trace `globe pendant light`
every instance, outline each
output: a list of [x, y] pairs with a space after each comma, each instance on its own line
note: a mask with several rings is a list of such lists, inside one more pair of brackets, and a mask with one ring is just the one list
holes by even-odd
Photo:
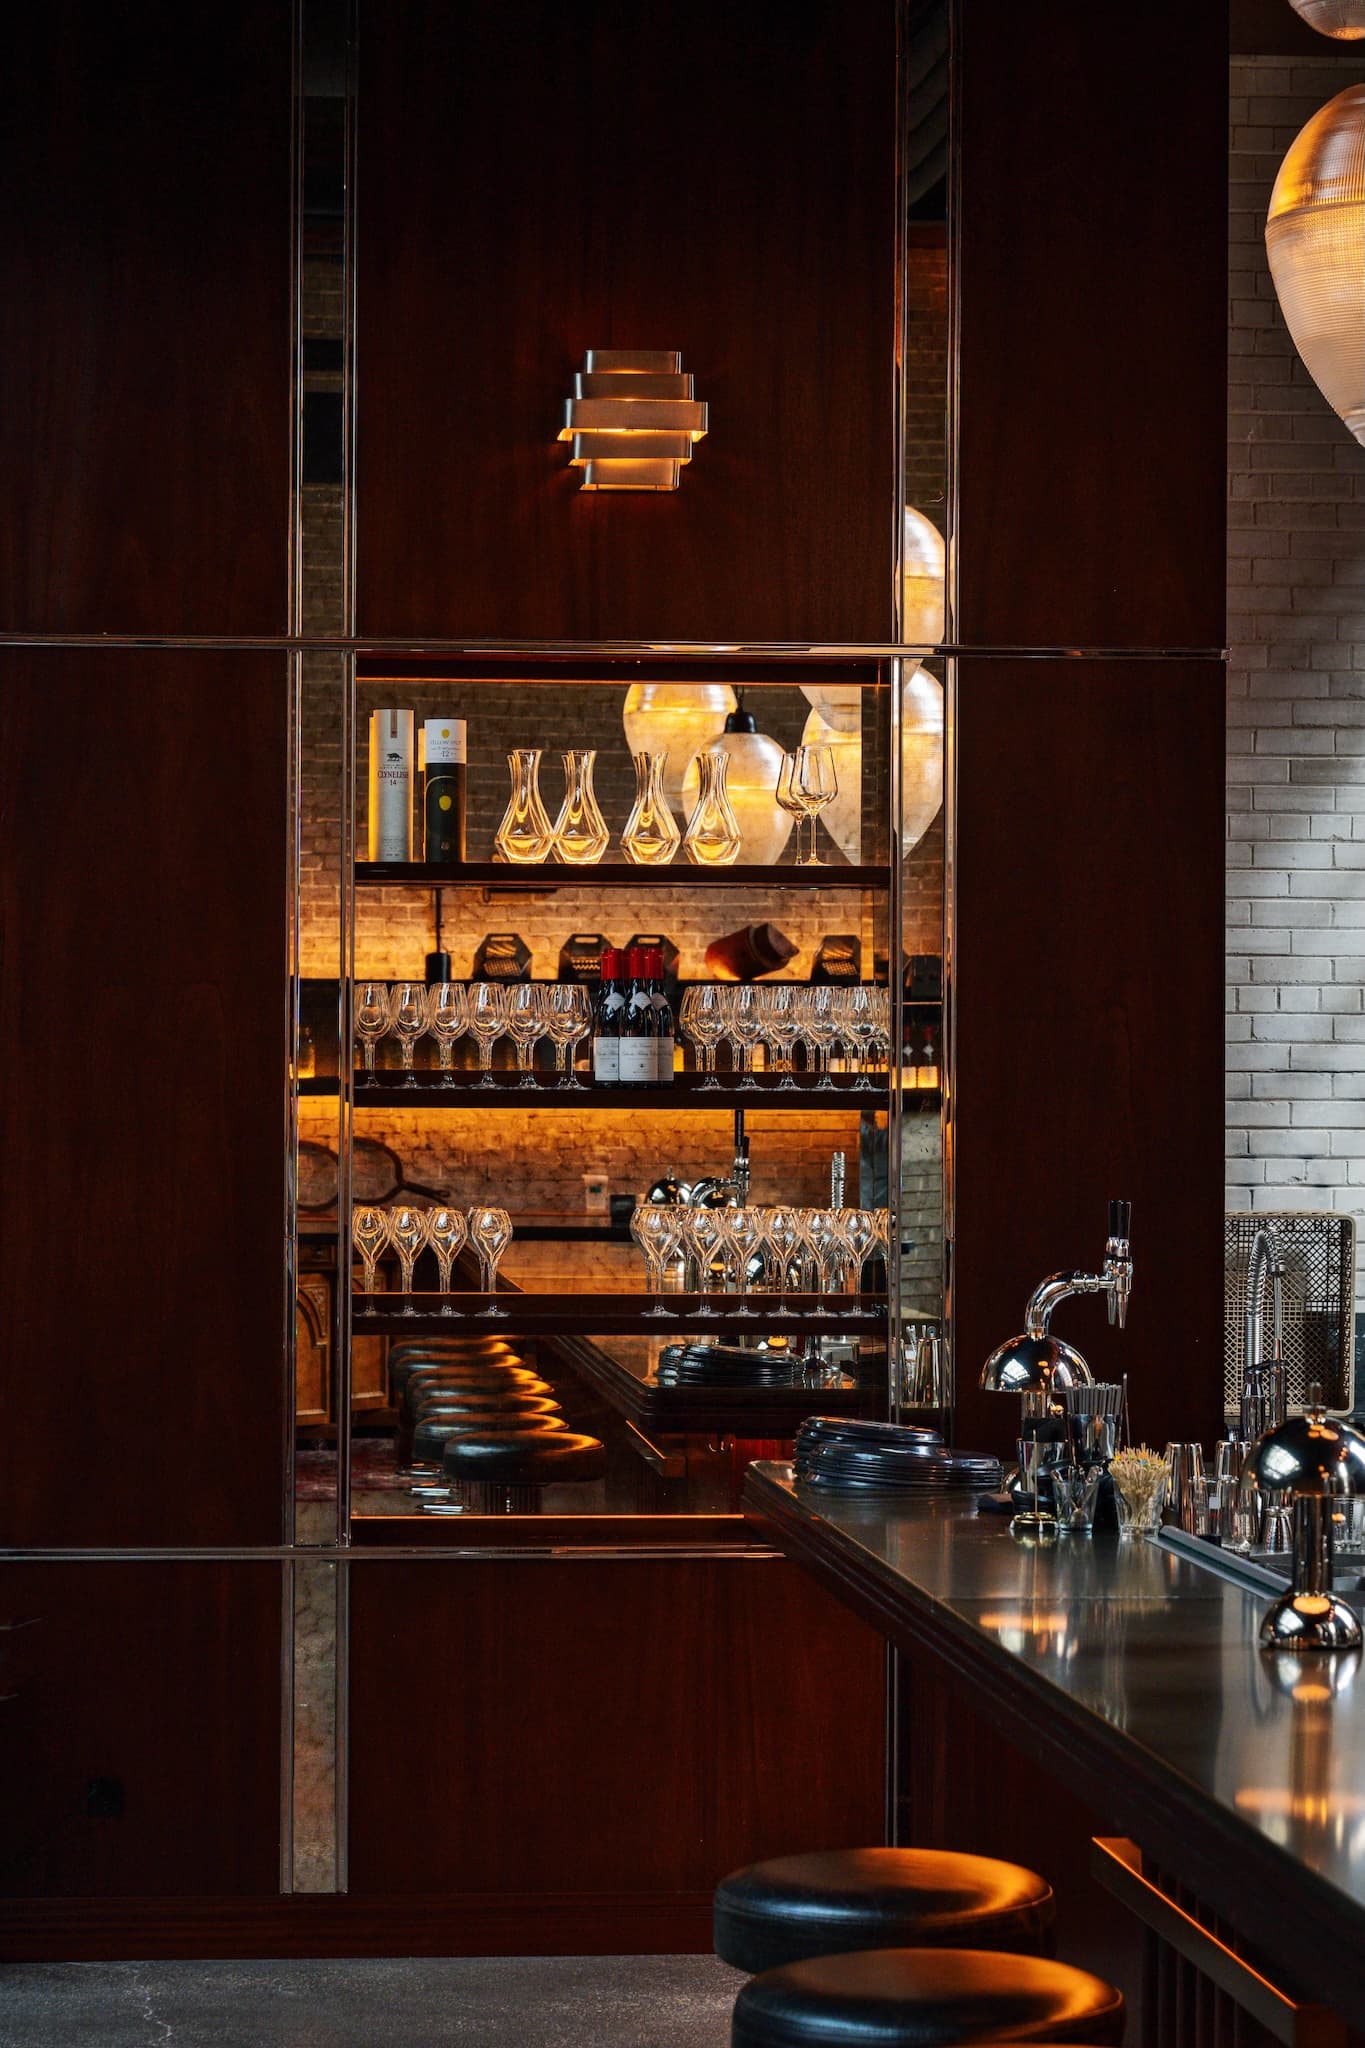
[[932, 521], [914, 507], [907, 507], [904, 514], [902, 575], [903, 581], [901, 640], [908, 645], [931, 648], [943, 641], [945, 625], [946, 544]]
[[1365, 443], [1365, 86], [1355, 85], [1338, 94], [1307, 122], [1287, 153], [1274, 183], [1266, 226], [1267, 255], [1279, 303], [1294, 344], [1318, 388], [1358, 441]]
[[[902, 786], [901, 825], [902, 854], [907, 856], [932, 824], [943, 804], [944, 735], [943, 693], [941, 685], [917, 664], [902, 684], [901, 776]], [[819, 816], [846, 858], [855, 863], [860, 859], [862, 807], [862, 736], [829, 724], [816, 709], [807, 719], [802, 738], [804, 744], [827, 744], [833, 748], [838, 786], [836, 797]]]
[[671, 806], [685, 817], [689, 811], [683, 792], [683, 776], [696, 756], [716, 743], [725, 730], [727, 717], [736, 710], [737, 700], [732, 689], [723, 683], [687, 684], [633, 684], [627, 694], [623, 713], [626, 739], [632, 754], [662, 752], [666, 755], [662, 790]]
[[[725, 720], [724, 729], [713, 745], [730, 757], [725, 790], [742, 835], [738, 858], [743, 864], [770, 866], [778, 863], [793, 828], [793, 816], [776, 805], [776, 790], [785, 752], [778, 742], [758, 731], [756, 718], [738, 705]], [[697, 758], [689, 763], [683, 779], [683, 799], [690, 817], [701, 784]]]
[[1304, 21], [1317, 31], [1334, 39], [1350, 41], [1365, 37], [1365, 0], [1291, 0], [1291, 4]]

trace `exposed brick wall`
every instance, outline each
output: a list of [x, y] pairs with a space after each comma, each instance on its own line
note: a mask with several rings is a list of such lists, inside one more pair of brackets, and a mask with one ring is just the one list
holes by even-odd
[[1365, 455], [1316, 390], [1297, 355], [1277, 307], [1264, 253], [1264, 218], [1276, 171], [1291, 140], [1320, 105], [1360, 77], [1360, 54], [1334, 56], [1309, 60], [1239, 59], [1231, 67], [1231, 278], [1230, 282], [1227, 1071], [1227, 1201], [1230, 1208], [1360, 1208], [1365, 1197], [1365, 511]]

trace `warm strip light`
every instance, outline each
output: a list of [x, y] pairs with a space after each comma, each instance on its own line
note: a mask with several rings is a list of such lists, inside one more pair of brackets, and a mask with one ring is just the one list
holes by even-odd
[[574, 395], [566, 401], [558, 439], [572, 443], [570, 465], [581, 469], [583, 490], [672, 490], [678, 487], [682, 468], [691, 458], [693, 445], [708, 431], [708, 407], [694, 398], [692, 375], [682, 371], [680, 353], [671, 351], [588, 350], [574, 381]]

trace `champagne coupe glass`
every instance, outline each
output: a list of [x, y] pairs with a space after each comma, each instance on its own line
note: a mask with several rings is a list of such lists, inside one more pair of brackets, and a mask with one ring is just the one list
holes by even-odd
[[416, 1257], [427, 1241], [425, 1217], [422, 1211], [405, 1204], [388, 1211], [387, 1221], [389, 1241], [398, 1254], [401, 1267], [400, 1291], [406, 1297], [402, 1316], [414, 1316], [416, 1312], [411, 1300], [413, 1289], [413, 1270]]
[[[370, 1206], [358, 1206], [353, 1209], [352, 1222], [352, 1238], [363, 1260], [363, 1290], [368, 1296], [376, 1293], [377, 1279], [376, 1267], [378, 1256], [388, 1239], [388, 1222], [385, 1212], [381, 1208]], [[371, 1302], [361, 1313], [372, 1314], [376, 1312]]]
[[808, 814], [794, 786], [794, 779], [797, 758], [796, 751], [784, 753], [775, 793], [775, 799], [779, 808], [796, 818], [795, 864], [804, 864], [802, 853], [802, 840]]
[[778, 1300], [776, 1306], [779, 1314], [791, 1313], [787, 1298], [791, 1264], [802, 1245], [802, 1233], [798, 1220], [798, 1211], [786, 1205], [780, 1205], [770, 1210], [767, 1234], [775, 1262]]
[[545, 990], [544, 1022], [547, 1033], [555, 1047], [557, 1069], [560, 1087], [583, 1088], [576, 1074], [575, 1058], [578, 1045], [592, 1027], [587, 991], [575, 983], [554, 983]]
[[479, 1045], [480, 1088], [493, 1088], [492, 1055], [493, 1045], [506, 1029], [505, 990], [499, 983], [474, 983], [469, 992], [467, 1007], [467, 1028]]
[[406, 1076], [403, 1086], [415, 1089], [414, 1057], [416, 1040], [426, 1032], [428, 1024], [427, 993], [424, 983], [400, 982], [395, 985], [390, 995], [390, 1014], [392, 1030], [400, 1038], [402, 1067]]
[[798, 747], [790, 780], [792, 796], [799, 800], [801, 810], [811, 821], [811, 851], [801, 865], [824, 865], [817, 851], [817, 820], [819, 812], [833, 802], [838, 793], [838, 783], [833, 748], [825, 744]]
[[637, 1205], [632, 1218], [631, 1233], [647, 1264], [647, 1287], [660, 1299], [645, 1314], [653, 1318], [672, 1317], [673, 1312], [664, 1306], [662, 1299], [666, 1286], [666, 1267], [676, 1255], [681, 1237], [684, 1212], [670, 1205]]
[[532, 1069], [535, 1044], [546, 1034], [544, 990], [537, 983], [523, 982], [512, 985], [507, 994], [506, 1029], [515, 1042], [521, 1090], [535, 1090], [537, 1085]]
[[868, 1319], [875, 1317], [875, 1311], [859, 1305], [857, 1299], [862, 1293], [862, 1276], [867, 1260], [876, 1249], [878, 1241], [877, 1229], [870, 1212], [855, 1208], [836, 1212], [843, 1240], [849, 1256], [849, 1282], [854, 1304], [846, 1313], [855, 1318]]
[[797, 1085], [792, 1071], [795, 1041], [800, 1034], [800, 1023], [797, 1000], [798, 991], [792, 983], [786, 982], [766, 985], [761, 992], [763, 1000], [763, 1030], [765, 1038], [771, 1049], [774, 1070], [781, 1073], [779, 1089], [794, 1090]]
[[717, 1091], [720, 1086], [715, 1073], [716, 1050], [727, 1029], [723, 990], [715, 984], [696, 984], [684, 992], [680, 1013], [680, 1020], [684, 1033], [699, 1050], [702, 1075], [701, 1092]]
[[749, 1263], [760, 1244], [762, 1235], [756, 1211], [747, 1207], [717, 1211], [722, 1218], [725, 1242], [735, 1261], [735, 1284], [738, 1301], [730, 1313], [737, 1317], [754, 1318], [757, 1312], [747, 1305], [745, 1298], [749, 1285]]
[[877, 989], [860, 982], [847, 990], [843, 1026], [847, 1039], [855, 1047], [858, 1063], [857, 1088], [866, 1092], [873, 1087], [869, 1066], [872, 1045], [877, 1029]]
[[[452, 1290], [452, 1268], [454, 1259], [467, 1238], [467, 1222], [464, 1212], [456, 1208], [441, 1206], [429, 1210], [426, 1216], [428, 1240], [436, 1255], [439, 1271], [439, 1289], [443, 1297], [448, 1297]], [[440, 1313], [442, 1317], [453, 1317], [457, 1313], [448, 1300], [443, 1298]]]
[[831, 985], [818, 985], [809, 990], [809, 1007], [806, 1024], [806, 1033], [815, 1049], [820, 1076], [815, 1085], [819, 1091], [833, 1091], [835, 1086], [830, 1069], [833, 1047], [838, 1037], [839, 1023], [835, 1001], [836, 991]]
[[377, 1043], [390, 1030], [390, 1016], [387, 985], [382, 982], [368, 981], [357, 984], [353, 1022], [356, 1035], [363, 1045], [364, 1069], [369, 1077], [375, 1073]]
[[[507, 1211], [501, 1207], [474, 1207], [469, 1213], [469, 1241], [479, 1257], [481, 1272], [481, 1290], [491, 1296], [496, 1296], [498, 1262], [512, 1235], [512, 1225]], [[498, 1308], [495, 1299], [479, 1314], [484, 1317], [506, 1318], [506, 1312]]]
[[438, 1063], [446, 1086], [454, 1086], [452, 1054], [454, 1043], [467, 1030], [467, 1002], [464, 988], [459, 983], [445, 982], [431, 987], [428, 996], [428, 1028], [438, 1044]]
[[[701, 1207], [687, 1212], [687, 1235], [694, 1260], [699, 1293], [704, 1296], [711, 1291], [713, 1279], [712, 1267], [715, 1256], [723, 1241], [722, 1211]], [[697, 1317], [714, 1318], [719, 1312], [703, 1301], [696, 1310]]]
[[760, 991], [752, 983], [742, 983], [733, 988], [730, 995], [730, 1032], [739, 1049], [742, 1076], [739, 1086], [744, 1089], [756, 1089], [758, 1085], [753, 1072], [754, 1051], [763, 1034], [764, 1021]]

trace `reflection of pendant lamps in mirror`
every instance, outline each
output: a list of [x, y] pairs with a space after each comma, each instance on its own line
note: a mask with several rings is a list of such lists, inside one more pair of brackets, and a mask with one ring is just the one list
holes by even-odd
[[[940, 684], [917, 665], [902, 683], [902, 852], [908, 854], [928, 830], [943, 804], [944, 735], [943, 691]], [[821, 820], [847, 859], [855, 863], [861, 858], [861, 736], [828, 724], [818, 711], [811, 711], [802, 734], [804, 744], [829, 744], [834, 750], [839, 789], [833, 802], [821, 813]]]
[[1274, 183], [1266, 226], [1267, 253], [1277, 296], [1294, 344], [1316, 385], [1356, 438], [1365, 443], [1365, 86], [1355, 85], [1338, 94], [1305, 125], [1287, 152]]
[[938, 645], [944, 638], [945, 616], [946, 547], [943, 538], [930, 518], [911, 506], [904, 513], [903, 560], [902, 564], [903, 590], [901, 640], [906, 644], [928, 648]]
[[666, 755], [663, 782], [664, 794], [675, 810], [687, 815], [683, 794], [683, 776], [694, 756], [715, 744], [725, 729], [727, 717], [736, 709], [736, 695], [728, 685], [716, 683], [688, 684], [633, 684], [626, 695], [624, 710], [625, 735], [632, 754], [663, 751]]
[[1365, 37], [1365, 0], [1289, 0], [1295, 11], [1315, 30], [1334, 39], [1350, 41]]
[[860, 685], [818, 682], [800, 684], [802, 692], [827, 725], [847, 734], [860, 732], [862, 691]]
[[[792, 831], [793, 817], [776, 805], [776, 791], [784, 750], [777, 741], [758, 731], [756, 719], [740, 705], [725, 719], [724, 730], [713, 746], [729, 755], [726, 791], [741, 832], [740, 861], [746, 864], [776, 865]], [[683, 778], [684, 807], [690, 815], [700, 787], [699, 761], [692, 759]]]

